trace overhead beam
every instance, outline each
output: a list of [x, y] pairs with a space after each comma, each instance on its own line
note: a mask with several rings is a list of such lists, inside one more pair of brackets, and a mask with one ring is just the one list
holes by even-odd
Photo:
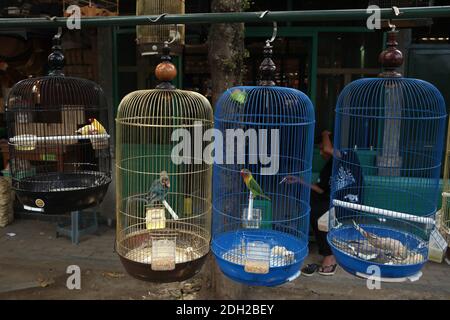
[[[269, 12], [261, 18], [262, 12], [245, 12], [211, 13], [169, 14], [160, 17], [156, 23], [150, 21], [158, 18], [158, 15], [136, 16], [89, 17], [82, 17], [81, 26], [130, 26], [152, 24], [201, 24], [224, 23], [237, 23], [241, 22], [256, 23], [305, 21], [364, 21], [372, 14], [363, 9], [352, 9], [348, 10], [318, 10], [296, 11], [277, 11]], [[382, 19], [410, 19], [444, 17], [450, 17], [450, 6], [433, 6], [429, 7], [412, 7], [400, 8], [400, 16], [396, 16], [393, 10], [388, 8], [380, 9], [380, 14]], [[60, 17], [47, 18], [43, 17], [36, 18], [0, 18], [0, 28], [42, 28], [65, 27], [68, 18]]]

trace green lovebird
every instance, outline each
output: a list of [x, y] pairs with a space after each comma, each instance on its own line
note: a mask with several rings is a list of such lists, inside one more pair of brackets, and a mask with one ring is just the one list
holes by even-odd
[[247, 93], [238, 89], [237, 89], [233, 91], [230, 96], [232, 100], [233, 100], [239, 103], [240, 104], [244, 104], [246, 100], [247, 96]]
[[239, 172], [243, 178], [245, 184], [255, 197], [257, 196], [270, 200], [270, 198], [264, 194], [263, 190], [261, 188], [257, 182], [253, 177], [251, 173], [248, 169], [243, 169]]

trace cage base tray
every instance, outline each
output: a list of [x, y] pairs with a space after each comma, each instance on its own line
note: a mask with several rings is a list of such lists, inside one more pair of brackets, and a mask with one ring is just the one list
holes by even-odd
[[[336, 247], [331, 240], [334, 237], [340, 240], [347, 240], [359, 237], [359, 232], [352, 226], [346, 226], [338, 229], [335, 229], [329, 232], [327, 238], [330, 246], [338, 264], [347, 272], [356, 276], [365, 275], [369, 276], [372, 274], [368, 274], [369, 267], [378, 266], [380, 271], [380, 278], [385, 279], [385, 281], [406, 278], [413, 277], [419, 273], [427, 260], [425, 258], [420, 262], [412, 264], [383, 264], [371, 261], [368, 261], [352, 255]], [[413, 248], [419, 247], [420, 239], [411, 234], [390, 228], [370, 225], [361, 225], [362, 228], [367, 231], [385, 237], [390, 237], [394, 239], [401, 240], [408, 239], [407, 246]], [[427, 248], [422, 248], [420, 253], [425, 257], [427, 256]]]
[[[234, 281], [248, 285], [257, 286], [264, 286], [271, 287], [278, 286], [295, 279], [300, 275], [299, 271], [304, 259], [308, 253], [308, 248], [306, 242], [285, 233], [273, 230], [247, 229], [244, 231], [226, 232], [215, 238], [212, 245], [212, 250], [221, 271], [228, 277]], [[280, 246], [284, 246], [290, 250], [297, 252], [296, 257], [298, 257], [294, 263], [278, 266], [271, 265], [268, 274], [256, 274], [245, 272], [245, 265], [229, 261], [223, 258], [224, 248], [228, 248], [227, 251], [231, 249], [236, 238], [242, 236], [243, 233], [255, 236], [266, 237], [276, 239], [276, 245]]]
[[208, 253], [202, 257], [197, 259], [186, 262], [176, 264], [174, 270], [168, 271], [153, 271], [150, 264], [142, 263], [131, 260], [119, 255], [121, 262], [128, 274], [137, 279], [152, 282], [164, 283], [184, 281], [196, 275], [201, 269], [208, 255]]
[[[16, 195], [26, 210], [39, 212], [50, 215], [57, 214], [68, 214], [72, 211], [80, 211], [91, 207], [97, 205], [102, 202], [111, 181], [111, 179], [105, 175], [86, 173], [59, 173], [45, 175], [33, 176], [27, 179], [22, 179], [19, 184], [15, 189]], [[50, 190], [39, 190], [40, 184], [48, 181], [57, 181], [57, 188]], [[103, 182], [96, 185], [94, 182], [101, 180]]]
[[[128, 274], [137, 279], [146, 281], [163, 283], [172, 282], [183, 281], [192, 277], [200, 271], [209, 253], [209, 240], [199, 237], [199, 235], [192, 233], [183, 234], [184, 237], [188, 239], [185, 244], [177, 242], [177, 246], [175, 250], [175, 268], [172, 270], [152, 270], [151, 259], [152, 252], [151, 247], [147, 247], [144, 243], [151, 242], [152, 230], [144, 230], [129, 235], [117, 243], [117, 252], [124, 267]], [[195, 255], [188, 257], [180, 255], [181, 251], [194, 243], [200, 242], [200, 247], [205, 248], [206, 245], [208, 249], [204, 251], [196, 251]], [[176, 230], [164, 229], [164, 232], [172, 233]], [[157, 230], [157, 234], [161, 235], [162, 230]], [[194, 244], [194, 248], [197, 248]]]

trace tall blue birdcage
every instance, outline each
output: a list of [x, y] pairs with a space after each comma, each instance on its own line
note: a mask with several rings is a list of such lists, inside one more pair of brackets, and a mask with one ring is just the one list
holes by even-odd
[[430, 233], [434, 229], [440, 178], [444, 133], [446, 122], [446, 109], [443, 96], [432, 84], [422, 80], [405, 78], [395, 70], [403, 63], [403, 55], [397, 48], [397, 31], [393, 30], [388, 33], [387, 48], [379, 56], [384, 71], [376, 78], [359, 79], [346, 86], [338, 98], [336, 109], [332, 182], [328, 241], [339, 264], [347, 271], [358, 276], [377, 275], [385, 280], [406, 278], [418, 274], [427, 259]]
[[313, 105], [305, 94], [295, 89], [275, 86], [273, 77], [276, 67], [271, 58], [272, 48], [269, 40], [264, 48], [264, 59], [260, 67], [261, 79], [258, 86], [241, 86], [228, 89], [217, 102], [215, 113], [215, 128], [223, 139], [215, 139], [216, 154], [213, 169], [213, 205], [212, 250], [223, 273], [235, 281], [251, 285], [275, 286], [286, 282], [298, 276], [301, 264], [308, 252], [309, 203], [310, 189], [307, 183], [311, 178], [315, 118]]

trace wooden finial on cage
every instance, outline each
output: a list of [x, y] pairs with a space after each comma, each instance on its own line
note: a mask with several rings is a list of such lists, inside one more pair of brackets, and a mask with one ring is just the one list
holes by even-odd
[[64, 75], [63, 70], [65, 62], [64, 61], [64, 56], [62, 52], [61, 39], [62, 30], [60, 28], [58, 32], [53, 38], [52, 43], [52, 52], [48, 57], [49, 71], [49, 75]]
[[158, 89], [175, 89], [175, 86], [170, 82], [175, 78], [177, 74], [177, 70], [175, 66], [171, 61], [170, 49], [167, 41], [162, 49], [163, 53], [161, 57], [161, 62], [156, 66], [155, 73], [156, 78], [162, 82], [155, 87]]
[[272, 59], [273, 50], [273, 46], [272, 46], [270, 41], [266, 41], [266, 44], [264, 48], [264, 59], [259, 67], [261, 78], [258, 82], [258, 85], [263, 86], [274, 86], [275, 84], [274, 77], [276, 69], [276, 66]]
[[397, 49], [398, 44], [397, 37], [398, 31], [392, 30], [388, 32], [387, 45], [386, 49], [379, 54], [379, 60], [383, 68], [383, 72], [378, 76], [383, 77], [402, 77], [402, 74], [395, 69], [399, 68], [402, 64], [404, 59], [401, 51]]

